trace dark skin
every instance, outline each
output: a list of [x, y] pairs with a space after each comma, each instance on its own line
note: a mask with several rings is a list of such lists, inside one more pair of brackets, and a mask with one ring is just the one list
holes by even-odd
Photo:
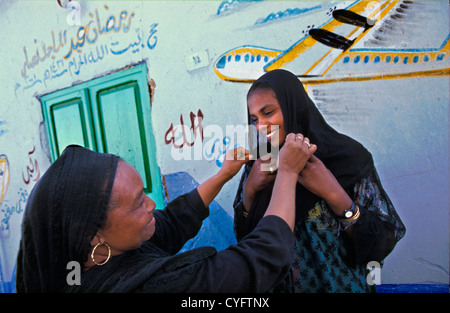
[[[130, 250], [136, 249], [153, 236], [156, 222], [153, 215], [156, 206], [155, 202], [144, 193], [143, 181], [136, 169], [125, 161], [119, 160], [110, 200], [111, 209], [107, 213], [107, 217], [106, 226], [98, 230], [91, 242], [92, 249], [99, 243], [101, 244], [94, 250], [94, 257], [97, 263], [101, 263], [107, 259], [109, 250], [105, 243], [111, 248], [111, 258]], [[226, 182], [231, 179], [250, 158], [249, 152], [242, 148], [237, 148], [228, 152], [228, 157], [224, 162], [219, 172], [200, 185], [197, 189], [206, 207], [210, 204]], [[91, 257], [91, 251], [87, 260], [84, 265], [84, 270], [87, 270], [95, 265]], [[238, 151], [243, 157], [237, 158]]]
[[[352, 205], [352, 200], [341, 186], [335, 177], [325, 166], [322, 161], [312, 154], [298, 176], [297, 181], [310, 191], [326, 201], [335, 214], [340, 215]], [[260, 134], [271, 134], [267, 139], [273, 145], [277, 145], [281, 147], [285, 142], [286, 136], [284, 126], [284, 121], [281, 108], [275, 94], [272, 90], [260, 89], [262, 90], [255, 90], [249, 97], [247, 102], [251, 120], [255, 123], [257, 129]], [[275, 179], [276, 175], [268, 171], [261, 171], [261, 164], [268, 161], [258, 159], [252, 168], [244, 188], [244, 206], [247, 211], [250, 208], [256, 194], [263, 189]], [[309, 143], [309, 139], [300, 134], [302, 141], [310, 144], [310, 149], [318, 149], [315, 145]], [[346, 229], [347, 234], [352, 235], [352, 225]], [[272, 135], [272, 129], [275, 129], [274, 125], [278, 126], [278, 130]]]
[[[155, 226], [157, 222], [153, 216], [156, 205], [144, 192], [142, 178], [133, 166], [121, 160], [118, 165], [110, 199], [110, 208], [107, 213], [105, 226], [98, 230], [91, 242], [92, 248], [84, 265], [84, 270], [88, 270], [96, 265], [90, 256], [93, 250], [96, 263], [106, 262], [110, 251], [112, 257], [137, 248], [150, 239], [155, 232]], [[274, 187], [275, 193], [264, 216], [274, 215], [283, 219], [293, 231], [295, 220], [295, 186], [297, 182], [298, 173], [303, 169], [307, 161], [315, 150], [310, 148], [301, 141], [294, 139], [300, 134], [289, 134], [286, 139], [286, 143], [280, 151], [278, 172]], [[201, 184], [197, 190], [205, 206], [209, 206], [226, 182], [236, 175], [242, 166], [251, 159], [248, 151], [240, 147], [226, 152], [225, 159], [219, 172]], [[96, 244], [101, 244], [95, 249]]]

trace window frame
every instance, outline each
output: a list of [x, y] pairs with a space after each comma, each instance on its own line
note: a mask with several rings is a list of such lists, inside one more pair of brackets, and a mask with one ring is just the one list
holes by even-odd
[[[156, 146], [152, 128], [151, 111], [146, 64], [142, 63], [130, 68], [125, 69], [72, 86], [40, 96], [44, 121], [46, 126], [51, 158], [52, 163], [59, 157], [64, 147], [60, 148], [60, 143], [57, 137], [58, 132], [55, 112], [60, 108], [71, 105], [78, 105], [78, 114], [83, 136], [83, 142], [72, 142], [97, 152], [106, 153], [117, 153], [108, 151], [105, 131], [104, 118], [102, 114], [102, 104], [100, 100], [100, 94], [105, 91], [112, 92], [116, 89], [132, 87], [134, 92], [136, 107], [137, 128], [139, 133], [138, 145], [142, 154], [143, 169], [144, 173], [140, 173], [146, 187], [145, 191], [155, 202], [158, 208], [162, 208], [164, 204], [161, 176], [156, 159]], [[136, 168], [136, 164], [129, 162]], [[72, 143], [63, 143], [67, 146]], [[121, 157], [128, 162], [122, 155]]]

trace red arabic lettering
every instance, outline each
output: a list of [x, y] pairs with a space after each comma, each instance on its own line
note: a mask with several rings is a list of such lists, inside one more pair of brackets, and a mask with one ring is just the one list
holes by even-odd
[[36, 182], [40, 177], [40, 172], [39, 165], [37, 159], [32, 159], [31, 155], [33, 155], [35, 151], [35, 147], [34, 145], [32, 150], [28, 152], [30, 162], [30, 166], [27, 166], [26, 173], [27, 173], [27, 177], [24, 176], [24, 172], [22, 173], [22, 177], [25, 184], [29, 184], [32, 180]]
[[[201, 110], [199, 108], [197, 115], [190, 111], [190, 118], [191, 126], [188, 130], [192, 131], [193, 137], [192, 143], [187, 139], [186, 130], [187, 128], [184, 123], [183, 115], [180, 115], [180, 125], [174, 126], [172, 122], [165, 134], [165, 144], [172, 144], [175, 149], [181, 149], [185, 144], [190, 147], [194, 145], [195, 142], [198, 135], [202, 136], [201, 137], [201, 141], [203, 142], [204, 138], [202, 121], [204, 116]], [[177, 143], [176, 135], [178, 130], [177, 126], [180, 126], [182, 134], [182, 143]], [[196, 117], [197, 119], [197, 124], [196, 121]]]

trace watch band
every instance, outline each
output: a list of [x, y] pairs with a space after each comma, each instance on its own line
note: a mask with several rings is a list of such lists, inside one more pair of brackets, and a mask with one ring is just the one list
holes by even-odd
[[354, 203], [355, 209], [355, 211], [353, 216], [349, 218], [341, 218], [339, 221], [340, 224], [346, 228], [356, 223], [358, 219], [360, 216], [360, 211], [359, 207], [355, 204]]
[[352, 206], [348, 209], [343, 212], [342, 214], [336, 216], [340, 219], [348, 219], [353, 218], [357, 211], [358, 211], [357, 206], [354, 201], [353, 203], [352, 201]]

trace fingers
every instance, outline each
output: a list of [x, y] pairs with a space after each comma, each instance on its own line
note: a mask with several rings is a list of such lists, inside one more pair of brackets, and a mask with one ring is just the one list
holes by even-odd
[[224, 160], [220, 169], [219, 173], [227, 180], [231, 179], [241, 169], [242, 165], [249, 161], [252, 158], [248, 151], [241, 147], [236, 148], [228, 150], [225, 155]]
[[[310, 156], [309, 162], [314, 162], [312, 163], [319, 162], [320, 162], [320, 159], [318, 158], [313, 154]], [[314, 146], [316, 145], [311, 145]]]
[[254, 156], [250, 155], [249, 151], [245, 149], [242, 147], [237, 147], [231, 151], [227, 152], [227, 159], [232, 160], [248, 161], [252, 159], [253, 157]]
[[307, 147], [308, 150], [310, 150], [309, 152], [313, 153], [317, 150], [317, 146], [313, 144], [311, 144], [309, 139], [308, 137], [304, 137], [303, 134], [299, 133], [297, 134], [291, 133], [286, 136], [286, 141], [293, 141], [297, 143], [299, 143]]
[[[286, 142], [291, 141], [297, 140], [296, 139], [296, 135], [294, 133], [290, 133], [286, 136], [286, 140], [285, 140]], [[300, 135], [303, 140], [303, 136], [302, 134], [298, 134], [299, 137]]]

